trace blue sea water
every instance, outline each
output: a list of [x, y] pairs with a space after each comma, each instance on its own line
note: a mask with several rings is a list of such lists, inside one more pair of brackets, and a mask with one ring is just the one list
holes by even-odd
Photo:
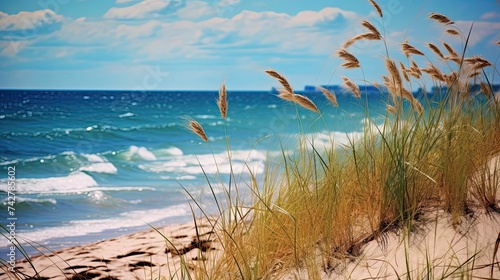
[[[0, 95], [0, 224], [8, 225], [8, 168], [15, 168], [16, 198], [15, 204], [16, 236], [21, 242], [32, 242], [34, 254], [42, 246], [53, 250], [121, 235], [149, 227], [189, 221], [192, 217], [188, 192], [210, 211], [213, 207], [207, 177], [216, 190], [221, 183], [216, 174], [221, 172], [223, 182], [227, 182], [231, 168], [243, 187], [250, 169], [260, 179], [266, 167], [266, 158], [281, 154], [279, 143], [292, 152], [296, 147], [296, 135], [298, 131], [311, 136], [317, 145], [330, 143], [330, 136], [340, 145], [362, 134], [368, 105], [371, 118], [376, 124], [384, 121], [386, 96], [371, 92], [365, 93], [360, 101], [347, 94], [337, 95], [340, 107], [335, 108], [318, 92], [304, 93], [318, 105], [323, 117], [282, 100], [269, 91], [228, 92], [229, 108], [227, 121], [221, 118], [216, 104], [217, 92], [188, 91], [148, 92], [106, 91], [40, 91], [2, 90]], [[205, 143], [185, 128], [185, 116], [200, 121], [211, 141]], [[0, 236], [0, 256], [6, 256], [8, 239]], [[232, 165], [228, 161], [227, 144], [230, 145]]]

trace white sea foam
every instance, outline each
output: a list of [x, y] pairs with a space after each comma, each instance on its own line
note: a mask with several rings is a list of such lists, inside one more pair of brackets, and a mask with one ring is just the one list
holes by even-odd
[[124, 118], [131, 117], [135, 116], [135, 114], [130, 112], [126, 112], [128, 113], [121, 114], [120, 113], [119, 118]]
[[183, 155], [183, 151], [180, 149], [176, 147], [171, 147], [169, 148], [156, 150], [155, 153], [156, 155], [161, 156], [181, 156]]
[[206, 173], [213, 174], [219, 172], [223, 174], [229, 174], [231, 171], [231, 166], [234, 174], [248, 173], [249, 170], [255, 174], [259, 174], [264, 172], [264, 167], [266, 155], [260, 151], [254, 150], [236, 150], [231, 152], [231, 163], [229, 160], [229, 156], [225, 151], [218, 154], [186, 155], [172, 157], [166, 160], [152, 163], [146, 163], [139, 165], [139, 168], [148, 172], [161, 173], [169, 173], [182, 174], [179, 176], [202, 174], [204, 170]]
[[192, 175], [184, 175], [182, 176], [160, 176], [160, 179], [165, 180], [176, 180], [180, 181], [187, 180], [196, 180], [197, 178], [196, 176]]
[[135, 157], [138, 157], [144, 160], [149, 161], [154, 161], [156, 160], [156, 156], [150, 151], [146, 148], [144, 147], [140, 147], [133, 145], [129, 147], [129, 150], [127, 154], [126, 155], [127, 159], [130, 160]]
[[117, 169], [112, 163], [106, 162], [103, 162], [99, 163], [95, 163], [91, 165], [82, 167], [78, 169], [81, 171], [91, 172], [109, 174], [117, 174]]
[[81, 154], [90, 162], [94, 162], [101, 163], [106, 162], [105, 158], [99, 155], [93, 154]]
[[[26, 198], [28, 197], [17, 196], [16, 199], [16, 203], [28, 202], [42, 204], [44, 203], [57, 204], [57, 200], [56, 199], [48, 198]], [[2, 202], [2, 204], [6, 205], [8, 201], [8, 200], [7, 196]]]
[[[29, 179], [21, 178], [16, 179], [16, 192], [23, 193], [67, 193], [83, 191], [90, 187], [97, 187], [98, 185], [96, 181], [91, 176], [81, 172], [76, 172], [64, 177], [36, 178]], [[6, 179], [0, 181], [0, 190], [7, 192], [8, 186]]]
[[217, 117], [213, 115], [195, 115], [194, 118], [199, 119], [214, 119]]
[[[173, 217], [179, 217], [191, 215], [188, 205], [178, 205], [160, 209], [141, 210], [126, 212], [121, 214], [116, 217], [103, 219], [98, 219], [71, 221], [64, 226], [40, 229], [33, 228], [26, 232], [15, 232], [20, 241], [27, 240], [39, 243], [46, 240], [58, 238], [81, 236], [89, 234], [102, 232], [106, 230], [121, 229], [125, 227], [136, 227], [154, 223], [161, 220]], [[0, 238], [0, 247], [8, 246], [8, 240], [4, 238]]]

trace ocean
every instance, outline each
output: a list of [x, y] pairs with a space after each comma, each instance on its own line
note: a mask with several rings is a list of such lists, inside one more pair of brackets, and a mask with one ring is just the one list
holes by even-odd
[[[190, 194], [211, 214], [216, 214], [209, 186], [221, 192], [221, 184], [229, 183], [229, 174], [232, 169], [240, 189], [248, 188], [249, 169], [261, 181], [269, 158], [281, 156], [282, 150], [293, 152], [297, 147], [297, 135], [299, 131], [313, 140], [316, 146], [329, 145], [331, 136], [339, 147], [362, 134], [366, 119], [366, 103], [371, 120], [376, 124], [384, 123], [387, 96], [367, 90], [359, 101], [347, 93], [336, 93], [340, 107], [335, 108], [318, 92], [304, 92], [320, 109], [322, 116], [280, 99], [270, 91], [228, 91], [229, 108], [227, 120], [222, 119], [216, 104], [217, 91], [166, 91], [142, 92], [120, 91], [44, 91], [2, 90], [0, 94], [0, 219], [2, 226], [15, 220], [15, 235], [29, 253], [35, 254], [42, 248], [54, 250], [126, 234], [151, 227], [192, 221], [192, 208], [196, 210]], [[210, 141], [205, 143], [185, 128], [188, 117], [198, 120], [205, 129]], [[0, 257], [8, 252], [8, 232], [0, 238]], [[10, 181], [15, 181], [15, 203], [7, 197]], [[231, 150], [232, 165], [228, 160], [227, 145]], [[9, 179], [9, 171], [16, 169], [13, 178]]]

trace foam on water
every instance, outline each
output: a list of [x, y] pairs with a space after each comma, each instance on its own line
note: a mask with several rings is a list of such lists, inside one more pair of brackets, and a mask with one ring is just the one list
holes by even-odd
[[[57, 204], [57, 200], [52, 198], [30, 198], [19, 196], [17, 197], [16, 198], [16, 203], [28, 203], [47, 204]], [[8, 199], [8, 197], [6, 197], [6, 198], [2, 200], [2, 204], [5, 205], [7, 205]]]
[[121, 114], [120, 113], [119, 118], [124, 118], [131, 117], [135, 116], [135, 114], [130, 112], [126, 112], [128, 113]]
[[112, 163], [106, 162], [102, 162], [100, 163], [95, 163], [91, 165], [79, 168], [80, 171], [93, 172], [98, 173], [113, 174], [117, 174], [118, 170], [117, 169]]
[[[46, 240], [58, 238], [82, 236], [92, 233], [98, 233], [106, 230], [121, 229], [128, 227], [136, 227], [145, 226], [168, 218], [188, 216], [192, 214], [187, 205], [175, 205], [170, 207], [158, 209], [140, 210], [125, 212], [116, 217], [103, 219], [95, 219], [71, 221], [59, 227], [46, 228], [40, 229], [33, 228], [25, 232], [17, 232], [16, 234], [20, 242], [26, 240], [39, 243]], [[0, 238], [0, 247], [8, 246], [8, 240], [4, 238]]]
[[105, 158], [99, 155], [95, 154], [82, 154], [89, 162], [93, 162], [100, 163], [106, 162]]
[[[98, 183], [89, 175], [82, 172], [76, 172], [67, 176], [61, 177], [54, 177], [37, 179], [31, 178], [18, 178], [16, 181], [16, 192], [21, 193], [67, 193], [83, 191], [90, 187], [97, 187]], [[8, 188], [7, 182], [5, 179], [0, 181], [0, 190], [7, 192]]]
[[256, 150], [236, 150], [231, 152], [231, 163], [227, 152], [223, 152], [216, 154], [186, 155], [174, 156], [164, 161], [160, 161], [149, 163], [140, 164], [139, 168], [147, 172], [160, 173], [169, 173], [180, 174], [180, 176], [191, 175], [197, 175], [205, 173], [214, 174], [218, 173], [227, 174], [231, 174], [231, 167], [234, 174], [248, 173], [249, 169], [255, 174], [260, 174], [264, 172], [264, 169], [266, 156], [263, 152]]
[[146, 148], [144, 147], [140, 147], [133, 145], [131, 145], [126, 153], [125, 151], [125, 159], [128, 160], [132, 160], [137, 159], [149, 161], [154, 161], [156, 160], [156, 156], [150, 151]]

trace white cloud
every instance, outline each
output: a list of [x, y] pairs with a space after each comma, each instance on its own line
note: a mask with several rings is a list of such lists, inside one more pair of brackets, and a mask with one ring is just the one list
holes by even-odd
[[206, 19], [215, 15], [216, 13], [215, 8], [207, 3], [207, 2], [195, 0], [196, 1], [187, 1], [185, 7], [178, 10], [176, 14], [179, 18], [184, 19], [192, 20], [201, 19]]
[[223, 6], [231, 6], [239, 4], [242, 1], [238, 0], [220, 0], [219, 2], [218, 0], [218, 5]]
[[[163, 21], [157, 18], [146, 22], [129, 21], [123, 22], [108, 22], [76, 21], [66, 24], [59, 33], [57, 39], [70, 45], [79, 45], [88, 46], [97, 45], [108, 46], [139, 60], [149, 60], [201, 58], [207, 58], [252, 55], [259, 52], [263, 55], [279, 56], [303, 53], [305, 55], [329, 55], [344, 40], [351, 36], [349, 26], [359, 23], [359, 17], [354, 13], [335, 8], [328, 8], [318, 11], [302, 12], [296, 15], [291, 15], [283, 13], [243, 11], [231, 18], [214, 17], [200, 21], [186, 20], [187, 18], [200, 19], [211, 13], [209, 6], [203, 5], [197, 1], [191, 1], [186, 3], [185, 7], [177, 11], [176, 15], [185, 20], [171, 21]], [[188, 13], [194, 6], [200, 6], [206, 9], [195, 13]], [[135, 10], [135, 14], [128, 14], [128, 16], [140, 16], [139, 12]], [[143, 13], [147, 10], [150, 12], [154, 9], [142, 9]], [[151, 0], [140, 3], [156, 1]]]
[[457, 21], [456, 23], [462, 31], [467, 34], [473, 23], [473, 29], [469, 41], [469, 45], [473, 46], [483, 41], [492, 37], [497, 41], [500, 39], [499, 35], [500, 33], [500, 22], [496, 22], [478, 21], [474, 22], [468, 21]]
[[318, 12], [310, 11], [304, 11], [299, 13], [291, 19], [290, 23], [295, 26], [319, 26], [325, 24], [335, 24], [337, 23], [344, 26], [350, 20], [354, 20], [358, 18], [356, 13], [352, 12], [344, 11], [338, 8], [326, 8]]
[[119, 8], [114, 7], [109, 10], [104, 14], [104, 18], [113, 19], [141, 19], [150, 17], [159, 16], [162, 11], [163, 10], [168, 7], [171, 1], [169, 0], [145, 0], [131, 6]]
[[3, 13], [0, 14], [0, 31], [16, 32], [23, 31], [32, 31], [29, 33], [38, 32], [45, 33], [52, 30], [55, 26], [60, 26], [64, 18], [63, 16], [55, 14], [52, 10], [47, 9], [31, 12], [19, 12], [18, 14], [10, 15]]
[[491, 11], [493, 12], [488, 12], [482, 15], [481, 18], [482, 20], [493, 19], [498, 19], [500, 18], [500, 14], [499, 12]]
[[[174, 21], [165, 21], [160, 18], [147, 21], [95, 21], [83, 18], [72, 21], [67, 20], [59, 31], [43, 38], [38, 38], [42, 45], [46, 43], [55, 44], [62, 48], [41, 48], [36, 51], [47, 58], [54, 57], [74, 58], [79, 61], [94, 60], [106, 60], [109, 55], [133, 64], [140, 63], [183, 61], [209, 61], [205, 59], [217, 59], [217, 61], [226, 61], [248, 57], [257, 57], [256, 64], [261, 57], [306, 57], [319, 55], [326, 57], [348, 37], [352, 35], [348, 27], [359, 23], [359, 17], [354, 13], [332, 8], [328, 8], [318, 11], [305, 12], [293, 15], [283, 13], [243, 11], [231, 18], [213, 17], [203, 20], [210, 11], [208, 6], [203, 6], [208, 10], [197, 14], [184, 15], [194, 7], [187, 3], [186, 7], [177, 11], [176, 16], [185, 19]], [[143, 6], [142, 12], [137, 11], [126, 16], [137, 17], [158, 12]], [[196, 17], [196, 21], [186, 19]], [[150, 0], [141, 3], [158, 1]]]
[[136, 0], [116, 0], [117, 5], [118, 4], [128, 3], [131, 2]]

